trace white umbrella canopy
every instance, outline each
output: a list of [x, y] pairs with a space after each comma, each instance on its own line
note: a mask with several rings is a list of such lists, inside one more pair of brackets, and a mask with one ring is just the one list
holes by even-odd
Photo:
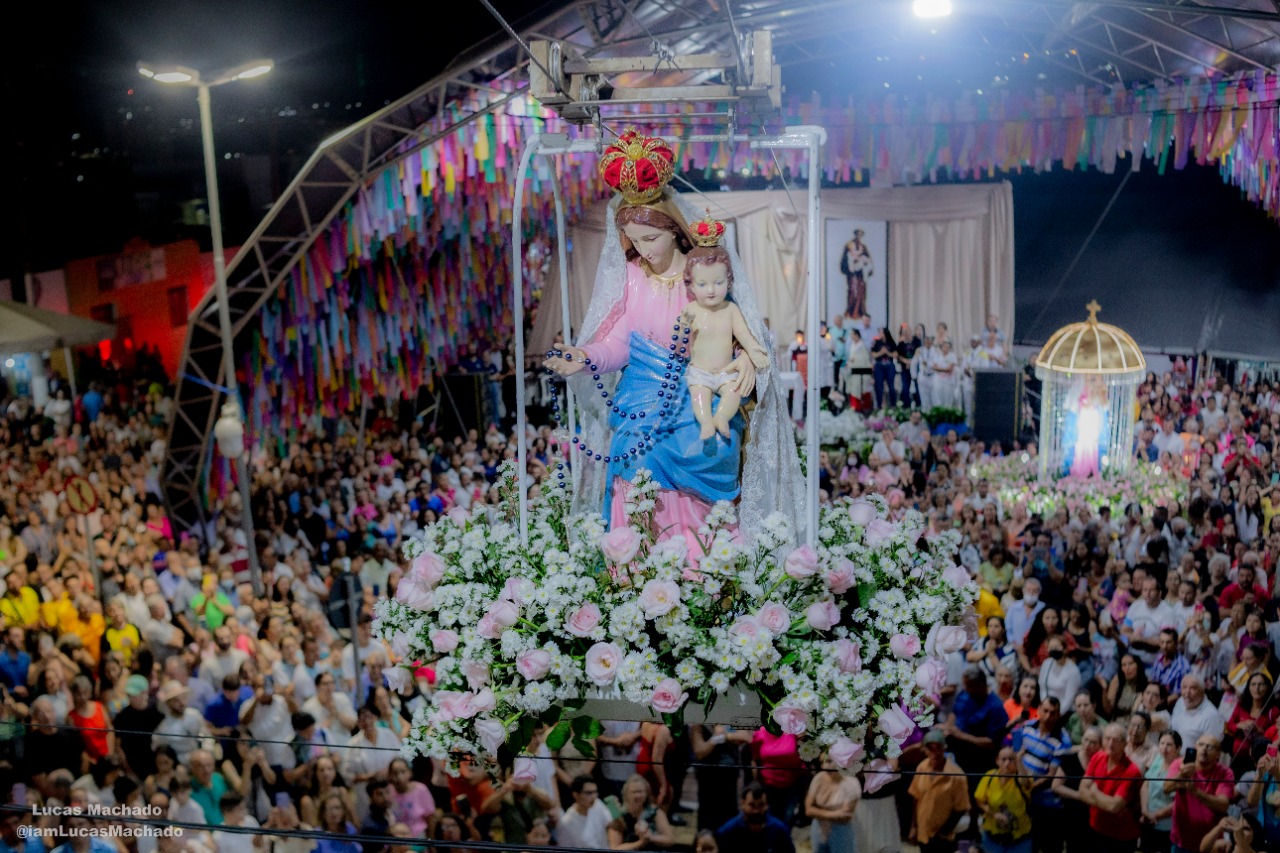
[[12, 353], [50, 350], [58, 348], [95, 344], [102, 340], [114, 337], [116, 331], [114, 325], [34, 307], [21, 303], [0, 300], [0, 355]]

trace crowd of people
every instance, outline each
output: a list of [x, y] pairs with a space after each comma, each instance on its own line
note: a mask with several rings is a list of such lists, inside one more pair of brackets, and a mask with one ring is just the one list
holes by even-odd
[[[901, 324], [896, 337], [888, 326], [875, 327], [869, 314], [859, 316], [837, 315], [828, 323], [821, 324], [818, 348], [820, 397], [832, 409], [848, 407], [865, 412], [897, 407], [927, 411], [939, 407], [962, 410], [967, 421], [972, 419], [976, 371], [1010, 368], [1012, 361], [997, 315], [989, 315], [983, 329], [970, 335], [967, 347], [953, 342], [947, 322], [939, 322], [931, 333], [923, 323]], [[810, 348], [801, 330], [788, 345], [784, 364], [806, 376]]]
[[[534, 739], [538, 778], [492, 778], [474, 766], [455, 778], [430, 761], [399, 756], [413, 714], [431, 696], [433, 673], [423, 667], [403, 689], [388, 685], [389, 652], [371, 634], [373, 603], [398, 583], [400, 545], [454, 507], [472, 510], [498, 503], [497, 470], [515, 452], [509, 429], [496, 424], [446, 435], [415, 411], [373, 410], [363, 428], [351, 418], [316, 419], [253, 457], [252, 542], [241, 534], [239, 493], [230, 488], [211, 542], [175, 530], [160, 501], [160, 464], [173, 403], [162, 381], [97, 381], [75, 400], [60, 386], [43, 408], [17, 397], [0, 403], [0, 633], [0, 850], [408, 851], [416, 840], [629, 850], [660, 848], [787, 853], [805, 836], [815, 853], [880, 853], [914, 843], [927, 853], [979, 846], [990, 853], [1070, 850], [1254, 850], [1280, 841], [1275, 642], [1280, 639], [1280, 528], [1271, 496], [1280, 474], [1274, 454], [1280, 397], [1269, 385], [1155, 376], [1141, 387], [1135, 453], [1194, 455], [1187, 505], [1132, 506], [1120, 518], [1082, 506], [1039, 517], [969, 476], [973, 465], [999, 453], [1034, 451], [930, 434], [918, 408], [941, 399], [917, 355], [938, 339], [893, 339], [884, 328], [870, 339], [875, 405], [909, 401], [918, 410], [879, 439], [866, 459], [825, 451], [819, 459], [823, 500], [885, 492], [895, 515], [915, 507], [928, 514], [929, 532], [959, 531], [962, 561], [981, 585], [979, 641], [953, 656], [932, 729], [917, 732], [892, 774], [845, 776], [827, 762], [802, 762], [793, 736], [716, 726], [607, 722], [591, 756]], [[58, 807], [127, 808], [177, 825], [184, 831], [169, 836], [70, 838], [65, 831], [90, 819]], [[491, 411], [501, 416], [510, 356], [468, 354], [468, 363], [494, 383]], [[72, 513], [63, 492], [73, 474], [91, 478], [100, 506], [84, 518]], [[558, 442], [549, 426], [532, 427], [530, 476], [545, 477]], [[860, 329], [837, 322], [844, 373], [860, 358]], [[65, 832], [63, 837], [19, 837], [27, 824]], [[862, 464], [886, 476], [858, 477]]]

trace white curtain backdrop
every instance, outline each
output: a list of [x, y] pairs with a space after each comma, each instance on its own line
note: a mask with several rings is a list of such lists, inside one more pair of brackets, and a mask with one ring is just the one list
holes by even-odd
[[[819, 198], [822, 218], [886, 220], [889, 224], [888, 276], [890, 323], [895, 332], [899, 323], [947, 323], [957, 348], [966, 347], [968, 336], [982, 327], [988, 313], [996, 314], [1009, 341], [1014, 335], [1014, 265], [1012, 195], [1009, 182], [987, 184], [824, 190]], [[733, 221], [739, 251], [755, 285], [762, 312], [781, 341], [788, 339], [787, 331], [805, 327], [807, 242], [806, 194], [794, 191], [709, 192], [700, 200], [715, 217]], [[569, 227], [570, 313], [575, 332], [586, 310], [603, 238], [605, 202], [587, 208], [580, 223]], [[554, 255], [528, 351], [538, 353], [548, 350], [562, 327], [558, 270]]]

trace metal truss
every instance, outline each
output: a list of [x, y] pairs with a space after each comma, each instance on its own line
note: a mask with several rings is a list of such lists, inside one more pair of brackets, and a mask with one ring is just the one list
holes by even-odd
[[[1062, 76], [1045, 85], [1067, 81], [1106, 85], [1273, 68], [1280, 57], [1276, 39], [1280, 0], [1262, 6], [1255, 0], [1106, 0], [975, 0], [958, 4], [948, 47], [972, 53], [978, 63], [1032, 56]], [[526, 58], [513, 39], [495, 36], [458, 57], [448, 69], [397, 101], [322, 142], [228, 265], [228, 306], [238, 342], [297, 263], [361, 187], [411, 153], [524, 94]], [[903, 0], [608, 0], [553, 1], [514, 26], [522, 37], [568, 41], [587, 58], [636, 56], [664, 51], [678, 56], [702, 52], [739, 49], [738, 35], [760, 29], [771, 30], [778, 64], [786, 66], [851, 55], [873, 56], [888, 45], [897, 50], [911, 38]], [[171, 516], [184, 529], [203, 524], [204, 517], [201, 477], [222, 393], [209, 388], [223, 383], [217, 297], [210, 291], [192, 315], [177, 380], [176, 405], [162, 477]]]

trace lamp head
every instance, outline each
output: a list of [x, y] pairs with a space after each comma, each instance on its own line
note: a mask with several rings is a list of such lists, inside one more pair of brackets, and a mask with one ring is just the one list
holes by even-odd
[[136, 67], [142, 75], [161, 83], [185, 85], [199, 85], [201, 81], [199, 72], [188, 67], [174, 64], [164, 64], [139, 61]]
[[925, 19], [946, 17], [952, 15], [952, 0], [913, 0], [912, 11], [916, 17]]

